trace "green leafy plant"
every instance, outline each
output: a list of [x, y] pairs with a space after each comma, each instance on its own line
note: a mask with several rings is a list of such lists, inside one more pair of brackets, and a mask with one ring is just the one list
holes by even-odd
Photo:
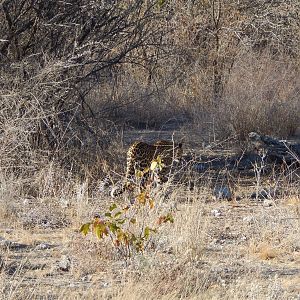
[[167, 0], [158, 0], [157, 3], [160, 9], [161, 8], [164, 6], [164, 5], [166, 1]]
[[146, 225], [143, 219], [139, 221], [135, 215], [144, 215], [145, 210], [152, 210], [154, 207], [154, 202], [147, 193], [143, 192], [136, 197], [136, 201], [132, 206], [128, 206], [124, 208], [119, 207], [115, 203], [110, 206], [107, 212], [105, 212], [103, 216], [95, 216], [91, 222], [86, 223], [81, 226], [80, 230], [85, 236], [90, 232], [94, 233], [98, 239], [107, 239], [111, 241], [120, 254], [126, 257], [130, 257], [135, 252], [143, 252], [147, 246], [151, 236], [157, 232], [159, 228], [163, 224], [168, 222], [173, 223], [174, 219], [170, 213], [159, 217], [156, 222], [155, 226], [149, 227], [151, 226]]
[[[156, 217], [154, 211], [155, 203], [154, 199], [150, 196], [151, 190], [149, 190], [149, 186], [144, 186], [134, 198], [135, 202], [131, 205], [125, 207], [121, 207], [114, 203], [101, 216], [97, 215], [91, 222], [86, 223], [81, 226], [80, 231], [85, 236], [91, 231], [98, 239], [109, 240], [121, 255], [125, 257], [130, 257], [137, 252], [143, 252], [148, 246], [152, 236], [157, 233], [159, 228], [166, 223], [173, 223], [174, 221], [173, 215], [170, 213]], [[137, 179], [141, 180], [144, 176], [151, 178], [155, 178], [151, 175], [158, 171], [161, 171], [164, 166], [160, 157], [158, 157], [152, 161], [150, 168], [147, 168], [142, 171], [137, 171], [136, 174]], [[150, 226], [147, 221], [153, 225]]]

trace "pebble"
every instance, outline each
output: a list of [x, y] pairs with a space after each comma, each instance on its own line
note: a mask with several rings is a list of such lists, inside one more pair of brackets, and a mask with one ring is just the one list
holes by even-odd
[[216, 186], [214, 189], [213, 193], [215, 198], [218, 200], [222, 200], [223, 199], [228, 200], [232, 200], [233, 197], [229, 187], [227, 186]]
[[44, 250], [52, 248], [51, 247], [51, 245], [47, 243], [42, 243], [38, 244], [35, 248], [37, 250]]
[[68, 256], [64, 255], [64, 257], [63, 255], [59, 263], [58, 264], [59, 269], [63, 271], [69, 271], [71, 266], [71, 260]]
[[266, 207], [270, 207], [274, 205], [274, 201], [266, 199], [265, 201], [264, 199], [263, 206]]
[[243, 220], [242, 218], [243, 222], [250, 224], [253, 224], [254, 222], [254, 217], [252, 216], [245, 216], [244, 218], [243, 216]]
[[220, 217], [222, 215], [221, 211], [217, 209], [213, 209], [212, 211], [211, 209], [211, 214], [216, 217]]

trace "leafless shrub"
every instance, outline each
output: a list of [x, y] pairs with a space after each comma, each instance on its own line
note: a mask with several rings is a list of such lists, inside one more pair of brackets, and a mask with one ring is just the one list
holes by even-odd
[[[221, 134], [233, 131], [241, 136], [252, 130], [258, 130], [274, 134], [284, 135], [293, 133], [298, 121], [298, 87], [296, 62], [299, 54], [299, 31], [297, 15], [298, 2], [263, 1], [258, 4], [252, 1], [209, 1], [164, 1], [126, 1], [121, 4], [114, 1], [75, 1], [71, 3], [52, 1], [6, 0], [1, 2], [0, 49], [2, 79], [0, 83], [0, 139], [1, 169], [11, 169], [18, 174], [32, 174], [42, 166], [57, 160], [67, 170], [76, 170], [83, 178], [87, 173], [94, 178], [104, 172], [105, 159], [102, 154], [108, 149], [108, 158], [114, 155], [110, 147], [118, 133], [120, 124], [129, 124], [134, 127], [142, 125], [161, 127], [170, 120], [177, 122], [192, 121], [201, 129], [201, 134], [218, 129]], [[243, 101], [251, 102], [249, 106], [259, 123], [258, 128], [250, 118], [250, 114]], [[251, 96], [247, 84], [250, 80], [252, 85]], [[255, 104], [264, 101], [261, 109]], [[248, 80], [239, 82], [240, 75]]]
[[160, 32], [160, 28], [154, 29], [149, 27], [149, 23], [159, 15], [155, 2], [131, 1], [121, 4], [112, 2], [74, 1], [71, 6], [68, 2], [22, 1], [2, 1], [0, 12], [1, 21], [0, 30], [2, 38], [0, 48], [2, 78], [0, 85], [0, 110], [1, 168], [9, 168], [14, 171], [31, 174], [46, 161], [57, 160], [70, 170], [95, 161], [97, 154], [105, 149], [115, 130], [100, 111], [96, 116], [87, 100], [94, 84], [104, 82], [109, 83], [116, 67], [134, 59], [134, 55], [128, 55], [141, 47], [146, 48]]
[[224, 101], [220, 108], [220, 125], [223, 129], [232, 130], [244, 139], [250, 131], [262, 132], [265, 134], [274, 134], [282, 137], [293, 135], [300, 121], [300, 83], [298, 73], [298, 68], [284, 58], [274, 60], [268, 53], [258, 56], [252, 53], [242, 53], [232, 69], [224, 94]]

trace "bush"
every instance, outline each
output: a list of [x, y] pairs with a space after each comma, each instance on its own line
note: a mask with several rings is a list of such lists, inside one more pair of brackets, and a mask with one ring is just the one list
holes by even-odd
[[242, 138], [245, 138], [249, 132], [253, 131], [260, 132], [264, 134], [272, 134], [281, 137], [290, 136], [294, 134], [300, 122], [300, 99], [299, 94], [300, 82], [298, 68], [284, 57], [279, 57], [275, 60], [267, 51], [262, 55], [257, 55], [253, 53], [242, 53], [237, 60], [231, 71], [224, 93], [224, 99], [222, 104], [219, 109], [220, 113], [219, 126], [225, 130], [232, 130]]

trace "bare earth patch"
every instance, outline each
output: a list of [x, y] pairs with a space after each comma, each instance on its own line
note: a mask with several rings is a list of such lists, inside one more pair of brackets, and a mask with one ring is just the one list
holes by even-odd
[[[181, 198], [174, 213], [175, 223], [171, 225], [166, 225], [153, 240], [153, 247], [145, 251], [144, 255], [139, 254], [127, 260], [120, 258], [110, 244], [97, 240], [92, 236], [85, 238], [78, 232], [79, 222], [75, 206], [67, 209], [66, 219], [70, 222], [65, 226], [44, 228], [36, 225], [32, 228], [22, 228], [20, 223], [1, 225], [1, 290], [6, 299], [93, 299], [97, 298], [124, 299], [176, 299], [180, 298], [199, 299], [243, 299], [247, 298], [258, 299], [299, 299], [300, 287], [300, 224], [299, 213], [300, 205], [299, 196], [275, 199], [273, 205], [265, 206], [260, 202], [244, 199], [238, 202], [213, 200], [212, 196], [204, 190], [185, 192], [179, 190], [166, 203], [176, 201], [176, 195]], [[101, 199], [90, 199], [90, 208], [105, 206], [109, 199], [100, 203]], [[53, 205], [51, 214], [57, 215], [58, 208]]]
[[[128, 205], [130, 199], [125, 195], [116, 200], [111, 198], [100, 181], [98, 189], [90, 193], [87, 182], [64, 182], [63, 187], [52, 196], [22, 198], [15, 188], [9, 189], [8, 181], [0, 195], [0, 212], [1, 216], [0, 231], [0, 289], [4, 299], [206, 299], [300, 299], [300, 200], [299, 177], [295, 171], [274, 171], [265, 176], [254, 170], [251, 177], [227, 171], [212, 172], [208, 170], [203, 173], [192, 173], [185, 177], [192, 176], [195, 182], [194, 190], [184, 183], [168, 183], [154, 193], [154, 220], [159, 214], [171, 211], [174, 218], [174, 224], [165, 224], [151, 239], [143, 253], [138, 253], [129, 258], [122, 257], [109, 239], [99, 240], [91, 234], [84, 237], [79, 231], [80, 226], [91, 219], [96, 214], [105, 212], [110, 205], [116, 201], [121, 205]], [[202, 155], [230, 156], [231, 152], [206, 148]], [[45, 180], [45, 185], [50, 187], [51, 181]], [[271, 191], [276, 186], [276, 193]]]

